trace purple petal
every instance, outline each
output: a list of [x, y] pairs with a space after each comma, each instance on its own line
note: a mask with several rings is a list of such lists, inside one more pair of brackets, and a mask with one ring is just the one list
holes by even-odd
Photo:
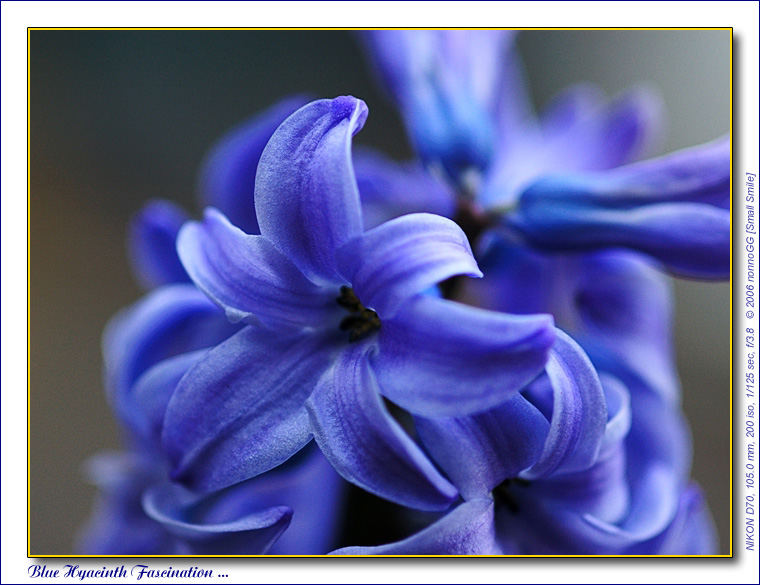
[[493, 501], [489, 499], [475, 499], [461, 504], [443, 517], [423, 530], [399, 542], [380, 546], [370, 547], [356, 546], [343, 548], [330, 553], [336, 555], [456, 555], [501, 554], [501, 550], [495, 540], [493, 517]]
[[415, 419], [417, 431], [424, 445], [466, 499], [471, 499], [485, 496], [506, 479], [515, 477], [538, 459], [549, 429], [549, 423], [541, 412], [521, 395], [517, 395], [505, 403], [489, 411], [468, 417], [431, 419], [419, 417]]
[[629, 91], [606, 103], [602, 94], [596, 86], [580, 85], [569, 88], [551, 103], [542, 117], [542, 122], [545, 139], [543, 156], [546, 160], [545, 171], [610, 169], [634, 160], [647, 151], [656, 138], [662, 125], [663, 105], [661, 97], [653, 90], [641, 88]]
[[591, 467], [599, 452], [607, 418], [607, 414], [604, 393], [596, 371], [585, 353], [569, 336], [558, 330], [556, 340], [546, 365], [546, 371], [554, 392], [553, 409], [550, 428], [541, 458], [528, 470], [520, 475], [526, 479], [536, 479], [553, 473], [579, 471]]
[[672, 335], [672, 292], [667, 278], [654, 268], [654, 263], [637, 254], [624, 251], [609, 251], [583, 255], [575, 266], [577, 277], [572, 288], [577, 314], [576, 327], [571, 333], [585, 349], [599, 370], [605, 370], [620, 378], [626, 385], [632, 387], [643, 384], [669, 401], [678, 401], [680, 389], [673, 358]]
[[200, 497], [176, 485], [166, 483], [149, 488], [142, 497], [144, 512], [178, 539], [176, 552], [180, 554], [264, 554], [281, 533], [286, 529], [294, 512], [286, 506], [260, 507], [249, 486], [244, 484], [204, 497]]
[[626, 474], [626, 465], [625, 452], [619, 442], [615, 450], [607, 453], [588, 469], [578, 472], [557, 475], [534, 483], [524, 489], [530, 492], [531, 502], [539, 501], [548, 507], [555, 506], [565, 511], [591, 515], [601, 521], [613, 523], [619, 521], [627, 511], [629, 503], [629, 492]]
[[545, 177], [535, 182], [522, 194], [517, 212], [506, 219], [534, 245], [551, 250], [589, 249], [607, 247], [621, 247], [639, 250], [663, 262], [669, 270], [681, 275], [707, 279], [728, 277], [730, 246], [729, 214], [725, 205], [729, 192], [728, 142], [719, 142], [611, 171], [592, 174]]
[[156, 470], [133, 453], [100, 453], [88, 459], [85, 465], [85, 472], [89, 481], [99, 487], [92, 514], [79, 534], [77, 541], [77, 551], [89, 555], [140, 555], [169, 554], [173, 552], [173, 539], [162, 526], [146, 516], [140, 502], [145, 487], [155, 480]]
[[360, 202], [351, 159], [351, 139], [364, 125], [368, 111], [364, 102], [348, 95], [330, 100], [319, 100], [306, 105], [288, 118], [276, 131], [262, 153], [256, 178], [255, 203], [261, 233], [292, 261], [312, 280], [336, 282], [334, 251], [347, 241], [363, 231]]
[[456, 489], [438, 473], [432, 464], [388, 412], [381, 399], [367, 355], [373, 347], [358, 345], [341, 352], [334, 366], [321, 378], [307, 404], [316, 441], [334, 468], [347, 480], [375, 494], [399, 504], [423, 510], [442, 510], [448, 508], [458, 493]]
[[431, 173], [416, 162], [398, 163], [377, 152], [366, 149], [357, 149], [354, 155], [354, 168], [361, 199], [365, 226], [374, 227], [386, 221], [409, 213], [428, 212], [447, 217], [453, 217], [456, 196], [447, 184], [435, 178]]
[[481, 276], [466, 236], [459, 226], [451, 220], [431, 214], [410, 214], [387, 222], [350, 241], [337, 252], [338, 263], [341, 273], [352, 285], [355, 292], [365, 306], [375, 309], [382, 320], [393, 317], [408, 298], [426, 290], [448, 278], [456, 275]]
[[635, 546], [629, 554], [689, 555], [706, 555], [717, 554], [717, 537], [715, 527], [704, 497], [697, 485], [693, 484], [687, 487], [681, 495], [677, 514], [667, 529], [655, 538]]
[[621, 379], [627, 386], [643, 384], [670, 400], [677, 399], [680, 389], [673, 361], [672, 332], [672, 304], [670, 283], [651, 259], [632, 251], [610, 250], [580, 254], [543, 254], [514, 244], [492, 233], [488, 245], [477, 252], [478, 260], [485, 274], [484, 279], [466, 279], [462, 298], [469, 303], [489, 309], [524, 314], [547, 312], [555, 316], [558, 327], [566, 330], [582, 346], [599, 370], [606, 370]]
[[292, 96], [281, 101], [246, 121], [224, 135], [218, 143], [208, 153], [201, 169], [199, 184], [201, 207], [211, 206], [221, 210], [233, 224], [247, 233], [259, 233], [254, 206], [254, 182], [258, 163], [264, 147], [278, 126], [291, 114], [306, 103], [307, 99], [301, 96]]
[[312, 333], [276, 336], [265, 330], [248, 327], [210, 351], [181, 380], [169, 402], [164, 423], [163, 444], [173, 466], [172, 478], [196, 490], [210, 491], [253, 477], [282, 463], [303, 447], [311, 438], [308, 417], [304, 403], [330, 362], [331, 347], [325, 339]]
[[393, 318], [384, 320], [378, 335], [379, 352], [373, 361], [381, 392], [392, 401], [413, 413], [428, 417], [461, 416], [487, 410], [509, 399], [541, 372], [555, 337], [551, 317], [546, 315], [518, 316], [495, 313], [428, 296], [419, 296], [408, 301]]
[[262, 236], [244, 234], [217, 211], [208, 209], [202, 222], [190, 222], [182, 229], [178, 241], [179, 254], [188, 272], [198, 287], [223, 309], [231, 321], [260, 322], [271, 328], [286, 326], [294, 327], [318, 326], [339, 310], [335, 301], [337, 290], [327, 291], [308, 281], [295, 265]]
[[494, 121], [502, 85], [502, 61], [513, 34], [508, 31], [371, 31], [366, 34], [367, 45], [382, 77], [398, 104], [413, 143], [425, 163], [440, 166], [456, 181], [468, 167], [486, 168], [490, 160], [495, 140]]
[[132, 385], [147, 369], [167, 358], [213, 345], [232, 335], [238, 328], [229, 324], [215, 305], [192, 285], [177, 284], [157, 289], [132, 306], [118, 314], [106, 327], [103, 340], [106, 384], [110, 399], [119, 414], [128, 420], [132, 420], [132, 412], [135, 407]]
[[526, 187], [547, 174], [607, 169], [628, 162], [647, 150], [660, 125], [662, 105], [657, 95], [645, 90], [630, 91], [608, 105], [597, 87], [584, 84], [572, 87], [560, 95], [551, 103], [543, 117], [541, 127], [524, 124], [519, 131], [519, 140], [502, 142], [478, 195], [479, 203], [488, 208], [512, 208]]
[[269, 506], [286, 505], [295, 512], [288, 528], [269, 550], [269, 554], [325, 554], [334, 547], [341, 525], [344, 496], [348, 484], [337, 474], [316, 445], [312, 444], [283, 465], [251, 481], [259, 504]]
[[539, 500], [552, 506], [551, 502], [565, 509], [574, 511], [580, 514], [589, 514], [606, 522], [618, 522], [628, 510], [629, 500], [629, 485], [627, 474], [624, 441], [629, 431], [631, 420], [629, 397], [627, 390], [620, 382], [610, 376], [603, 376], [605, 395], [609, 417], [596, 461], [590, 468], [572, 473], [556, 473], [544, 479], [532, 483], [524, 489], [524, 497], [532, 502]]
[[175, 243], [177, 235], [184, 222], [188, 220], [187, 214], [179, 207], [168, 201], [159, 200], [148, 203], [132, 221], [129, 226], [128, 240], [129, 256], [134, 272], [143, 286], [147, 289], [167, 284], [188, 282], [189, 278], [177, 256]]
[[205, 354], [207, 350], [198, 351], [182, 354], [162, 361], [150, 368], [137, 379], [132, 390], [135, 405], [130, 414], [133, 429], [138, 431], [142, 436], [158, 445], [160, 440], [166, 408], [173, 392], [179, 382], [186, 372]]
[[607, 413], [608, 417], [603, 438], [600, 447], [599, 456], [604, 457], [608, 453], [614, 451], [625, 439], [631, 428], [631, 415], [630, 395], [628, 390], [618, 379], [602, 372], [600, 378], [605, 394]]

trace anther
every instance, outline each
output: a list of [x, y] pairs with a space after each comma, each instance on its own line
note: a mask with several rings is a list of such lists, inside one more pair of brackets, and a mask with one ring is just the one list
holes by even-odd
[[374, 310], [365, 308], [360, 301], [351, 288], [347, 286], [342, 286], [340, 290], [340, 296], [336, 299], [337, 303], [348, 310], [351, 314], [340, 321], [339, 328], [343, 331], [349, 331], [349, 342], [353, 342], [361, 340], [367, 337], [380, 328], [381, 324], [379, 317]]

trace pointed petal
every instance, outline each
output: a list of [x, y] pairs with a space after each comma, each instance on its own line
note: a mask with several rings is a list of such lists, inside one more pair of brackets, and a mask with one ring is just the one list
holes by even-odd
[[287, 527], [294, 512], [287, 506], [261, 507], [248, 485], [244, 484], [204, 497], [200, 497], [174, 484], [166, 483], [151, 487], [144, 494], [142, 500], [145, 513], [178, 539], [176, 546], [178, 554], [264, 554]]
[[470, 167], [485, 169], [490, 161], [495, 140], [494, 121], [502, 83], [501, 64], [513, 36], [511, 31], [386, 31], [366, 32], [367, 46], [383, 80], [398, 104], [413, 143], [424, 163], [443, 168], [456, 182], [462, 173]]
[[318, 335], [307, 333], [274, 336], [266, 330], [248, 327], [213, 349], [183, 377], [170, 400], [164, 423], [163, 444], [172, 464], [172, 478], [200, 491], [210, 491], [253, 477], [282, 463], [303, 447], [311, 438], [308, 417], [304, 404], [320, 376], [330, 362], [330, 345]]
[[169, 201], [159, 200], [147, 203], [129, 225], [128, 241], [129, 255], [134, 273], [145, 288], [152, 288], [167, 284], [189, 282], [189, 278], [177, 256], [175, 241], [181, 227], [189, 218], [183, 210]]
[[260, 322], [271, 328], [286, 326], [294, 327], [318, 326], [339, 310], [335, 302], [337, 290], [327, 291], [307, 280], [299, 270], [263, 236], [244, 234], [216, 210], [208, 209], [202, 222], [190, 222], [182, 230], [178, 239], [178, 252], [187, 271], [198, 287], [223, 309], [231, 321]]
[[681, 275], [707, 279], [727, 277], [729, 270], [730, 240], [729, 213], [725, 204], [728, 200], [730, 175], [727, 140], [676, 153], [666, 157], [594, 174], [547, 176], [531, 184], [522, 194], [517, 212], [507, 219], [534, 245], [551, 250], [589, 249], [607, 247], [624, 247], [642, 251], [663, 262], [669, 270]]
[[422, 213], [406, 215], [387, 222], [351, 241], [338, 250], [338, 264], [342, 275], [351, 283], [357, 295], [365, 306], [376, 310], [381, 319], [392, 318], [409, 297], [422, 292], [450, 277], [458, 275], [481, 276], [466, 236], [459, 226], [451, 220], [435, 215]]
[[532, 467], [521, 474], [524, 479], [537, 479], [555, 473], [577, 471], [590, 467], [598, 455], [604, 432], [607, 416], [604, 393], [596, 371], [583, 350], [564, 332], [557, 330], [556, 340], [546, 365], [546, 371], [554, 393], [553, 408], [550, 428], [541, 458]]
[[354, 154], [354, 167], [361, 199], [365, 226], [371, 228], [391, 219], [410, 213], [427, 212], [452, 218], [455, 210], [455, 194], [447, 184], [437, 179], [417, 162], [398, 163], [375, 151], [364, 148], [356, 150]]
[[348, 95], [334, 99], [311, 102], [286, 119], [274, 134], [262, 153], [256, 177], [255, 204], [261, 233], [292, 261], [309, 278], [316, 281], [336, 282], [334, 250], [363, 231], [360, 202], [351, 159], [351, 139], [364, 125], [368, 111], [364, 102]]
[[489, 499], [475, 499], [461, 504], [443, 517], [423, 530], [399, 542], [380, 546], [370, 547], [356, 546], [343, 548], [330, 553], [336, 555], [458, 555], [501, 554], [501, 550], [495, 539], [493, 519], [493, 501]]
[[506, 479], [515, 477], [535, 462], [541, 453], [549, 428], [549, 423], [542, 413], [522, 396], [518, 394], [503, 404], [485, 412], [468, 417], [434, 419], [419, 417], [415, 419], [417, 430], [421, 440], [436, 462], [458, 488], [466, 500], [485, 496]]
[[456, 489], [438, 473], [432, 464], [389, 413], [383, 403], [367, 355], [373, 348], [359, 345], [341, 352], [334, 366], [321, 378], [307, 404], [316, 441], [335, 469], [347, 480], [375, 494], [399, 504], [423, 510], [440, 510], [448, 508], [457, 494]]
[[306, 103], [307, 99], [302, 96], [293, 96], [284, 99], [246, 121], [224, 135], [212, 148], [206, 156], [200, 172], [199, 188], [202, 207], [210, 206], [219, 209], [233, 224], [247, 233], [254, 234], [259, 232], [254, 206], [254, 182], [257, 168], [262, 151], [277, 127], [291, 114]]
[[216, 306], [192, 285], [178, 284], [159, 288], [119, 314], [107, 325], [103, 338], [103, 347], [107, 393], [111, 402], [119, 415], [128, 422], [133, 420], [134, 409], [133, 384], [147, 369], [167, 358], [213, 345], [232, 335], [238, 328], [229, 324]]
[[459, 416], [487, 410], [509, 399], [542, 371], [554, 338], [552, 319], [548, 315], [517, 316], [491, 312], [428, 296], [419, 296], [405, 303], [394, 318], [383, 321], [378, 335], [379, 351], [374, 360], [375, 370], [382, 393], [394, 402], [413, 413], [428, 417]]

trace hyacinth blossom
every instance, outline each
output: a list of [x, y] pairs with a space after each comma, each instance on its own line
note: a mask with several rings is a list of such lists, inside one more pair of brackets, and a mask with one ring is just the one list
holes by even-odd
[[[558, 96], [538, 120], [532, 115], [514, 55], [506, 55], [513, 35], [510, 31], [369, 31], [364, 39], [382, 80], [400, 108], [412, 141], [425, 165], [449, 181], [436, 187], [415, 168], [394, 168], [392, 163], [375, 155], [356, 162], [362, 193], [372, 208], [419, 209], [422, 203], [431, 206], [427, 210], [456, 218], [472, 236], [488, 229], [544, 252], [625, 248], [640, 251], [658, 260], [671, 273], [694, 278], [725, 279], [729, 273], [729, 218], [730, 154], [728, 138], [654, 159], [630, 163], [645, 151], [659, 127], [659, 103], [650, 91], [633, 91], [606, 105], [597, 89], [587, 85], [573, 87]], [[414, 202], [403, 186], [407, 183], [428, 185], [422, 202]]]
[[551, 319], [541, 315], [516, 317], [460, 305], [425, 293], [438, 282], [459, 274], [480, 275], [463, 232], [451, 220], [427, 214], [408, 215], [364, 232], [357, 189], [352, 169], [350, 142], [367, 117], [366, 105], [353, 97], [314, 101], [292, 115], [276, 131], [261, 156], [256, 177], [255, 204], [261, 235], [244, 234], [216, 211], [208, 210], [203, 221], [184, 226], [177, 241], [180, 258], [195, 284], [224, 309], [229, 318], [249, 324], [203, 357], [180, 381], [169, 402], [163, 427], [163, 444], [173, 463], [172, 477], [199, 491], [211, 491], [256, 475], [281, 464], [310, 441], [313, 435], [329, 460], [344, 477], [376, 494], [422, 509], [443, 509], [451, 503], [457, 491], [446, 482], [383, 406], [381, 395], [412, 413], [437, 416], [486, 410], [515, 394], [542, 370], [555, 337]]
[[[346, 507], [339, 475], [365, 490], [399, 506], [409, 537], [377, 546], [344, 541], [336, 554], [707, 554], [715, 547], [714, 528], [698, 487], [688, 481], [691, 451], [672, 354], [670, 289], [661, 271], [712, 280], [728, 276], [728, 141], [724, 140], [639, 163], [659, 124], [659, 104], [652, 93], [636, 91], [607, 104], [589, 85], [569, 89], [537, 119], [530, 111], [509, 31], [372, 31], [365, 39], [376, 67], [397, 103], [420, 160], [401, 165], [369, 150], [352, 153], [351, 142], [368, 115], [363, 101], [348, 96], [308, 103], [301, 96], [286, 100], [229, 134], [208, 156], [200, 181], [202, 202], [212, 206], [197, 223], [170, 202], [150, 203], [132, 226], [129, 251], [148, 295], [114, 319], [105, 335], [106, 380], [110, 401], [128, 436], [130, 452], [96, 458], [89, 473], [102, 494], [82, 542], [85, 551], [106, 554], [321, 554], [336, 542], [339, 514], [365, 512]], [[422, 528], [414, 510], [424, 511], [428, 526]]]
[[[223, 312], [191, 283], [176, 253], [176, 235], [189, 215], [168, 200], [149, 202], [130, 225], [128, 244], [136, 278], [151, 292], [110, 321], [104, 337], [105, 374], [109, 400], [120, 421], [131, 451], [99, 454], [87, 463], [87, 476], [100, 490], [93, 516], [80, 534], [79, 549], [89, 554], [324, 554], [336, 537], [337, 512], [343, 489], [338, 476], [317, 449], [306, 450], [304, 455], [271, 473], [211, 494], [196, 494], [168, 481], [168, 463], [160, 444], [165, 408], [178, 381], [207, 350], [241, 329], [227, 320]], [[213, 201], [251, 230], [252, 206], [228, 196], [235, 189], [242, 190], [244, 179], [233, 172], [210, 163], [202, 180], [202, 201]], [[305, 100], [290, 97], [246, 123], [246, 132], [235, 140], [255, 165], [272, 131]], [[311, 492], [313, 482], [323, 487], [317, 494]]]
[[[598, 375], [591, 364], [574, 351], [565, 363], [556, 358], [547, 365], [546, 373], [513, 399], [486, 412], [468, 417], [416, 419], [416, 426], [423, 444], [463, 497], [458, 504], [427, 527], [401, 541], [371, 547], [351, 546], [332, 552], [341, 555], [372, 554], [464, 554], [468, 555], [519, 554], [664, 554], [695, 555], [712, 553], [715, 539], [712, 521], [698, 486], [688, 481], [690, 446], [687, 428], [677, 406], [663, 402], [656, 394], [636, 389], [632, 396], [619, 380], [607, 374]], [[586, 399], [576, 412], [557, 412], [551, 392], [570, 384], [584, 386]], [[557, 358], [575, 343], [562, 333], [555, 348]], [[574, 416], [585, 422], [581, 430], [571, 421]], [[576, 439], [557, 449], [557, 443], [570, 437]], [[561, 377], [563, 367], [573, 375]]]
[[[119, 419], [131, 450], [123, 453], [101, 453], [88, 461], [87, 476], [100, 490], [94, 514], [79, 538], [79, 549], [89, 554], [312, 554], [324, 552], [335, 539], [336, 514], [342, 495], [339, 477], [317, 450], [312, 450], [272, 472], [211, 494], [195, 494], [168, 480], [169, 463], [161, 447], [160, 439], [166, 405], [180, 378], [209, 349], [241, 328], [228, 322], [221, 311], [196, 288], [184, 283], [162, 285], [111, 320], [104, 339], [107, 395]], [[313, 482], [324, 487], [317, 493], [311, 492]]]

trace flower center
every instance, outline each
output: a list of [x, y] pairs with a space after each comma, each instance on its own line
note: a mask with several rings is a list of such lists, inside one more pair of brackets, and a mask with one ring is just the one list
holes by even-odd
[[524, 487], [530, 485], [530, 482], [520, 478], [509, 478], [505, 480], [495, 488], [492, 493], [495, 501], [502, 504], [513, 514], [517, 514], [519, 510], [518, 504], [513, 492], [514, 486], [520, 486]]
[[349, 342], [355, 342], [363, 339], [380, 329], [381, 323], [379, 317], [375, 311], [364, 307], [350, 286], [341, 286], [340, 291], [340, 296], [336, 299], [337, 303], [347, 310], [351, 314], [343, 319], [342, 319], [339, 326], [340, 330], [349, 332]]

